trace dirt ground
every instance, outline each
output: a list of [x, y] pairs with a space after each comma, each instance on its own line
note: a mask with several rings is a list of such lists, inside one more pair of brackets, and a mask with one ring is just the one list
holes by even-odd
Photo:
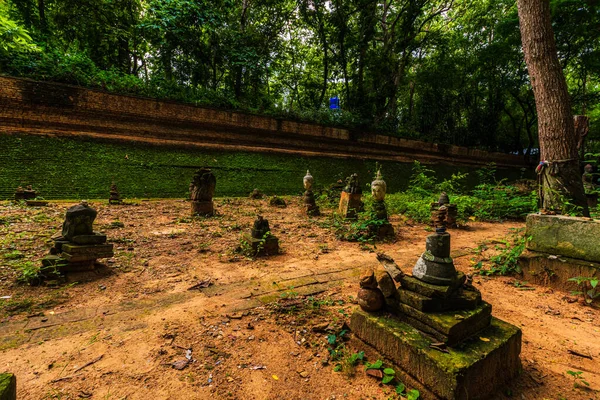
[[[95, 229], [106, 233], [115, 247], [115, 257], [106, 261], [107, 269], [68, 275], [68, 282], [34, 287], [16, 283], [16, 269], [39, 261], [48, 251], [50, 236], [59, 230], [65, 210], [74, 203], [54, 203], [44, 208], [25, 208], [6, 203], [0, 204], [0, 370], [17, 374], [19, 399], [228, 399], [396, 399], [394, 388], [366, 375], [362, 364], [352, 368], [343, 362], [351, 354], [364, 350], [370, 362], [382, 357], [349, 333], [339, 340], [343, 354], [339, 361], [329, 356], [327, 335], [339, 335], [354, 308], [360, 270], [378, 266], [372, 246], [337, 240], [329, 215], [311, 219], [303, 215], [299, 198], [287, 198], [288, 208], [269, 207], [267, 200], [216, 199], [219, 216], [208, 219], [189, 219], [189, 203], [176, 200], [141, 202], [137, 205], [109, 206], [104, 202], [91, 202], [99, 212]], [[475, 277], [474, 281], [496, 316], [523, 329], [522, 373], [493, 399], [600, 399], [600, 311], [574, 302], [570, 294], [520, 282], [517, 277]], [[472, 250], [482, 242], [505, 238], [514, 229], [523, 227], [523, 223], [470, 223], [465, 228], [452, 230], [452, 247], [457, 269], [472, 274], [474, 263], [493, 252], [493, 247], [479, 255]], [[408, 273], [423, 250], [429, 228], [395, 215], [391, 219], [397, 232], [394, 242], [377, 244], [377, 251], [385, 251]], [[253, 260], [235, 252], [242, 234], [249, 231], [257, 212], [265, 216], [281, 244], [282, 254]], [[583, 389], [567, 371], [579, 372], [591, 389]], [[209, 287], [189, 289], [210, 280]], [[572, 355], [569, 350], [592, 358]]]

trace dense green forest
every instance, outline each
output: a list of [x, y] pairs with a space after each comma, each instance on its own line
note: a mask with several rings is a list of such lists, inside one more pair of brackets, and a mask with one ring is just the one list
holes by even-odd
[[[197, 104], [340, 125], [418, 139], [527, 154], [537, 147], [536, 109], [521, 48], [516, 2], [507, 0], [0, 0], [0, 73], [75, 84], [118, 92], [177, 100]], [[600, 106], [600, 2], [596, 0], [551, 0], [553, 21], [559, 56], [569, 87], [574, 113], [591, 117], [590, 139], [599, 137]], [[329, 97], [340, 98], [341, 110], [329, 111]]]

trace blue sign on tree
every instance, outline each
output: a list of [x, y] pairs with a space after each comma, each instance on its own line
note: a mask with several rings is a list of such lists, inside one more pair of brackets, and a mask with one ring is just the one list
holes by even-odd
[[336, 96], [330, 98], [330, 109], [338, 109], [340, 108], [339, 103], [339, 98]]

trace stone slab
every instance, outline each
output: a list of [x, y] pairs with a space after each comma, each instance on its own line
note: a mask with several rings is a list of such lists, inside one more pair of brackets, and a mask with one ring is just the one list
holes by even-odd
[[518, 262], [522, 275], [522, 280], [528, 282], [551, 287], [560, 290], [567, 292], [578, 291], [582, 289], [574, 282], [568, 279], [579, 276], [588, 277], [600, 276], [600, 263], [593, 262], [550, 254], [526, 250], [520, 256]]
[[363, 205], [362, 199], [362, 194], [353, 194], [342, 191], [341, 194], [338, 210], [339, 213], [342, 218], [352, 219], [356, 219], [358, 212], [362, 211]]
[[390, 275], [387, 271], [379, 271], [381, 270], [375, 272], [378, 286], [381, 291], [385, 297], [397, 297], [397, 290], [396, 285]]
[[111, 250], [110, 252], [102, 251], [83, 253], [75, 254], [71, 254], [63, 251], [60, 256], [70, 263], [75, 263], [91, 261], [102, 258], [109, 258], [114, 256], [114, 254]]
[[596, 221], [583, 218], [557, 215], [551, 215], [531, 214], [527, 216], [527, 235], [531, 237], [527, 244], [529, 250], [594, 262], [600, 262], [600, 246], [598, 246], [598, 238], [600, 238], [600, 221]]
[[490, 324], [492, 306], [486, 302], [482, 302], [475, 310], [469, 310], [451, 311], [431, 313], [426, 313], [402, 303], [399, 304], [399, 309], [398, 318], [415, 325], [419, 329], [435, 337], [439, 340], [451, 346], [473, 335]]
[[452, 295], [457, 288], [465, 282], [465, 275], [461, 272], [457, 272], [457, 279], [455, 283], [451, 285], [435, 285], [420, 280], [412, 276], [406, 275], [400, 277], [401, 287], [420, 294], [427, 297], [440, 298], [446, 298]]
[[16, 378], [14, 374], [6, 373], [2, 373], [0, 376], [0, 400], [17, 400], [17, 389]]
[[490, 340], [484, 341], [478, 337], [474, 337], [448, 349], [448, 354], [428, 347], [432, 342], [413, 327], [394, 318], [358, 310], [351, 317], [350, 328], [357, 337], [375, 348], [378, 352], [387, 357], [400, 369], [434, 393], [438, 398], [454, 400], [466, 400], [485, 399], [501, 388], [519, 373], [521, 365], [519, 357], [521, 349], [521, 329], [493, 317], [490, 326], [481, 332], [480, 336]]
[[113, 249], [113, 244], [86, 245], [79, 245], [70, 243], [62, 244], [62, 251], [73, 255], [76, 254], [87, 254], [108, 253], [108, 252], [112, 253]]
[[95, 233], [91, 235], [77, 235], [72, 238], [72, 243], [80, 245], [89, 245], [104, 244], [107, 240], [107, 236], [99, 233]]
[[398, 292], [398, 297], [401, 302], [421, 311], [428, 312], [435, 312], [466, 309], [469, 310], [475, 309], [481, 302], [481, 295], [478, 291], [464, 290], [459, 290], [456, 295], [444, 299], [442, 298], [432, 298], [424, 296], [418, 293], [403, 289], [399, 289]]

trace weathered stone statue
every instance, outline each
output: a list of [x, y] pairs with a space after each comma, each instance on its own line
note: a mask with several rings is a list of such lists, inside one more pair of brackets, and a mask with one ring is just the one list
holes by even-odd
[[200, 215], [203, 216], [209, 216], [214, 214], [213, 198], [216, 186], [216, 179], [210, 168], [201, 168], [195, 172], [194, 176], [190, 184], [189, 188], [191, 204], [191, 212], [192, 216]]
[[320, 215], [320, 211], [318, 206], [316, 204], [315, 198], [312, 189], [314, 183], [314, 179], [309, 170], [307, 172], [303, 179], [303, 183], [305, 190], [304, 197], [304, 201], [306, 213], [310, 216], [316, 216]]
[[45, 257], [42, 261], [44, 267], [56, 267], [61, 272], [65, 272], [77, 270], [93, 269], [98, 258], [105, 258], [113, 256], [113, 244], [106, 244], [107, 237], [103, 234], [93, 231], [93, 224], [98, 212], [88, 205], [87, 201], [83, 200], [79, 205], [72, 206], [67, 210], [60, 235], [56, 235], [52, 238], [54, 245], [50, 250], [50, 255]]
[[364, 204], [361, 199], [362, 191], [358, 179], [358, 175], [355, 173], [346, 179], [346, 185], [341, 194], [338, 212], [343, 218], [350, 219], [356, 219], [358, 213], [363, 211], [364, 207]]
[[430, 212], [431, 210], [431, 221], [434, 226], [436, 226], [436, 223], [441, 217], [444, 221], [445, 227], [451, 227], [453, 228], [457, 226], [456, 219], [457, 221], [457, 207], [455, 204], [451, 204], [449, 197], [446, 192], [442, 192], [438, 201], [431, 203]]
[[116, 184], [113, 182], [110, 187], [109, 205], [110, 204], [122, 204], [122, 203], [118, 189]]
[[[395, 374], [412, 374], [415, 370], [420, 372], [415, 377], [421, 384], [423, 398], [463, 399], [468, 394], [477, 393], [476, 398], [487, 398], [519, 373], [521, 367], [519, 357], [521, 345], [521, 329], [491, 317], [491, 305], [482, 301], [480, 292], [467, 282], [464, 274], [456, 271], [450, 253], [450, 236], [445, 230], [443, 218], [436, 233], [427, 237], [426, 250], [416, 263], [412, 276], [404, 274], [390, 257], [380, 253], [377, 257], [385, 271], [375, 272], [376, 286], [372, 274], [361, 277], [358, 304], [362, 307], [351, 316], [350, 327], [355, 336], [369, 344], [402, 369]], [[373, 292], [376, 288], [383, 295], [384, 313], [371, 313], [379, 305]], [[456, 356], [460, 354], [460, 362], [456, 362]]]
[[377, 171], [375, 179], [371, 184], [371, 190], [373, 199], [372, 218], [377, 219], [377, 224], [372, 224], [368, 226], [371, 234], [381, 238], [394, 235], [394, 230], [391, 224], [389, 223], [387, 211], [385, 203], [385, 197], [387, 190], [387, 183], [383, 180], [380, 167]]
[[263, 239], [269, 232], [270, 234], [270, 227], [267, 219], [265, 219], [260, 215], [258, 215], [257, 218], [254, 223], [253, 227], [251, 231], [251, 236], [254, 238], [259, 239]]
[[271, 231], [268, 220], [259, 215], [258, 215], [253, 225], [250, 235], [244, 235], [243, 239], [251, 246], [253, 251], [256, 256], [278, 254], [279, 251], [278, 238], [271, 233]]
[[593, 166], [591, 164], [587, 164], [584, 168], [584, 172], [582, 178], [584, 189], [588, 204], [589, 207], [597, 207], [598, 203], [598, 194], [597, 189], [598, 187], [594, 181], [595, 177]]

